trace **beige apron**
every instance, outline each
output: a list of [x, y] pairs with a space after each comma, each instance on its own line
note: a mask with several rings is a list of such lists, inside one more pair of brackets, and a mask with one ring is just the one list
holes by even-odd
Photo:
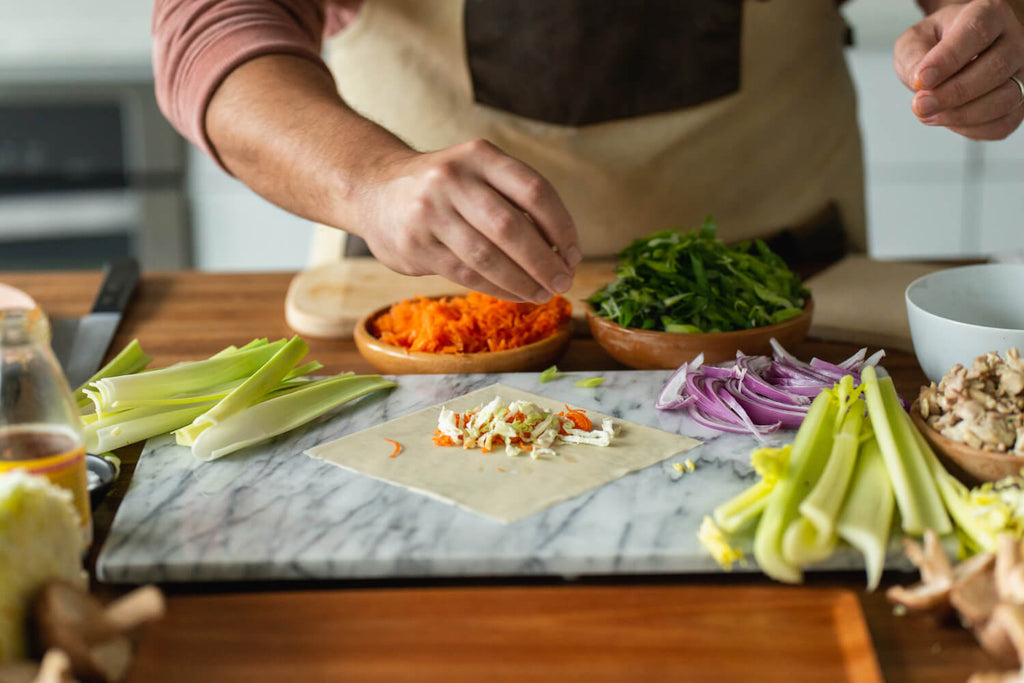
[[[466, 0], [366, 0], [354, 21], [325, 45], [326, 57], [344, 99], [357, 111], [393, 132], [419, 151], [435, 150], [481, 137], [533, 167], [552, 182], [577, 223], [582, 251], [589, 256], [610, 256], [636, 238], [667, 228], [696, 228], [709, 214], [718, 223], [718, 235], [729, 243], [804, 224], [831, 203], [838, 207], [850, 249], [865, 250], [862, 159], [854, 90], [842, 53], [845, 27], [833, 0], [745, 0], [742, 5], [738, 91], [681, 109], [583, 125], [561, 125], [514, 114], [475, 101], [464, 30]], [[335, 260], [343, 253], [343, 231], [319, 227], [313, 243], [313, 263]]]

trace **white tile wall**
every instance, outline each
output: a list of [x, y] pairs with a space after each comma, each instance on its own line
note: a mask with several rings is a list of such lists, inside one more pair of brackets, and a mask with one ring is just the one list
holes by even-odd
[[1019, 174], [1015, 177], [997, 178], [986, 177], [980, 184], [980, 198], [977, 222], [969, 222], [965, 229], [968, 234], [976, 233], [977, 250], [982, 254], [1003, 257], [1010, 255], [1024, 256], [1024, 174]]

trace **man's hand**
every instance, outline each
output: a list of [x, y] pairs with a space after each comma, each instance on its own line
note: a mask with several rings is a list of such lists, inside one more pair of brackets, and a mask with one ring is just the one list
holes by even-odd
[[907, 87], [917, 91], [911, 102], [912, 110], [925, 125], [943, 126], [970, 139], [993, 140], [1005, 138], [1018, 128], [1024, 116], [1024, 93], [1011, 76], [1024, 80], [1024, 29], [1006, 0], [973, 0], [967, 3], [946, 5], [903, 33], [895, 44], [894, 63], [897, 74]]
[[386, 130], [353, 112], [340, 98], [328, 72], [306, 59], [274, 54], [250, 60], [232, 71], [218, 88], [206, 112], [206, 129], [212, 145], [227, 168], [256, 192], [286, 210], [324, 224], [339, 227], [362, 237], [379, 260], [398, 272], [413, 275], [438, 274], [467, 287], [508, 300], [541, 302], [568, 290], [581, 256], [573, 220], [551, 184], [528, 166], [480, 140], [429, 153], [417, 152]]
[[580, 258], [575, 227], [565, 207], [549, 182], [523, 163], [502, 153], [488, 142], [477, 140], [432, 153], [400, 152], [389, 159], [363, 187], [359, 204], [363, 208], [357, 224], [369, 228], [359, 231], [376, 257], [395, 271], [409, 275], [438, 274], [467, 287], [508, 300], [542, 302], [568, 289]]

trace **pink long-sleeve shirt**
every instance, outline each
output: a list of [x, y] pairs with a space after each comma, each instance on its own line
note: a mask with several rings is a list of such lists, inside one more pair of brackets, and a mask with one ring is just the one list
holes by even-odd
[[322, 65], [320, 50], [323, 39], [341, 30], [357, 13], [363, 0], [155, 0], [152, 25], [155, 90], [157, 101], [164, 114], [179, 132], [196, 146], [215, 157], [205, 130], [205, 112], [214, 92], [228, 74], [244, 62], [266, 54], [287, 54], [303, 57]]

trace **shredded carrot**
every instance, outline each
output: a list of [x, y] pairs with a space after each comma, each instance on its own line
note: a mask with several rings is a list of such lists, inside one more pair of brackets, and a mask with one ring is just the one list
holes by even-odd
[[391, 455], [387, 456], [390, 458], [393, 458], [397, 456], [402, 449], [401, 445], [396, 441], [388, 438], [384, 438], [384, 440], [394, 445], [394, 450]]
[[526, 345], [552, 335], [566, 323], [571, 313], [571, 305], [564, 297], [556, 296], [544, 304], [520, 303], [507, 302], [479, 292], [470, 292], [465, 296], [434, 299], [419, 297], [397, 303], [372, 323], [372, 333], [383, 342], [416, 351], [456, 354], [506, 350]]
[[496, 469], [500, 472], [504, 472], [504, 469], [499, 467], [499, 468]]
[[454, 446], [455, 442], [446, 434], [442, 433], [440, 429], [434, 431], [433, 441], [436, 445], [443, 446]]
[[582, 409], [571, 409], [566, 405], [566, 411], [559, 413], [559, 416], [565, 417], [572, 421], [576, 428], [585, 431], [590, 431], [593, 427], [592, 421], [588, 418]]

